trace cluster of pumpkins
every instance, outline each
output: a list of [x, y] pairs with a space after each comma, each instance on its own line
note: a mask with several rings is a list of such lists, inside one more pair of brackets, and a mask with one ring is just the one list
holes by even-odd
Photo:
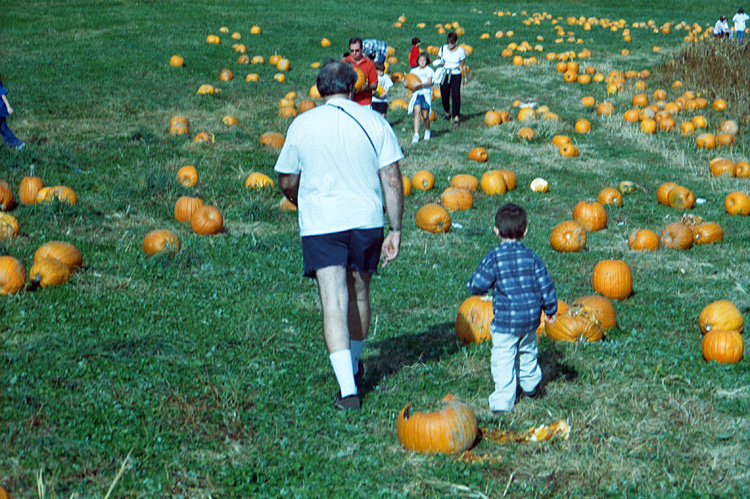
[[[83, 258], [79, 249], [72, 244], [60, 241], [50, 241], [39, 247], [35, 253], [32, 266], [29, 271], [28, 280], [32, 290], [41, 287], [55, 286], [67, 282], [73, 272], [82, 266]], [[0, 294], [12, 294], [20, 291], [27, 285], [26, 272], [22, 262], [10, 255], [0, 256]]]

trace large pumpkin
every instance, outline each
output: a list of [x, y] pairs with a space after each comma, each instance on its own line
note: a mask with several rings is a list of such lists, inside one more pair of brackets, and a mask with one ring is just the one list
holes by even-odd
[[566, 313], [557, 317], [553, 324], [546, 323], [546, 335], [553, 340], [557, 341], [578, 342], [593, 342], [601, 340], [604, 336], [604, 331], [601, 324], [581, 313], [582, 307], [576, 306], [572, 306]]
[[178, 237], [170, 231], [165, 229], [157, 229], [151, 231], [146, 234], [143, 240], [142, 246], [145, 254], [150, 257], [158, 253], [177, 253], [180, 249], [180, 241]]
[[661, 185], [657, 190], [656, 196], [659, 203], [664, 205], [669, 206], [669, 202], [668, 197], [670, 191], [676, 187], [678, 187], [678, 184], [674, 182], [666, 182]]
[[63, 262], [59, 260], [51, 258], [42, 258], [34, 263], [29, 272], [29, 279], [33, 287], [39, 286], [44, 287], [59, 285], [65, 283], [70, 278], [71, 272], [69, 267]]
[[576, 252], [581, 250], [585, 247], [587, 238], [586, 229], [579, 223], [575, 221], [569, 220], [560, 223], [553, 229], [550, 238], [550, 242], [554, 250], [561, 252]]
[[397, 419], [397, 431], [399, 440], [405, 449], [421, 452], [430, 453], [440, 452], [446, 454], [458, 454], [470, 448], [476, 439], [477, 433], [477, 423], [475, 414], [468, 406], [450, 393], [443, 398], [444, 409], [428, 413], [417, 412], [410, 414], [411, 404], [407, 404], [400, 412]]
[[494, 316], [492, 305], [492, 297], [488, 295], [486, 296], [472, 296], [466, 299], [459, 308], [456, 320], [456, 332], [458, 337], [464, 344], [479, 343], [491, 339], [490, 326]]
[[5, 255], [7, 256], [0, 256], [0, 294], [12, 294], [16, 293], [22, 289], [26, 282], [26, 272], [22, 263], [14, 257]]
[[[543, 310], [540, 316], [540, 324], [536, 331], [537, 339], [541, 336], [546, 334], [546, 315]], [[555, 316], [558, 317], [565, 314], [569, 309], [569, 305], [562, 300], [558, 299], [558, 307]]]
[[497, 170], [489, 170], [482, 175], [480, 182], [481, 189], [483, 193], [489, 195], [504, 194], [508, 191], [505, 181], [505, 177]]
[[184, 196], [179, 198], [175, 204], [174, 213], [175, 219], [180, 222], [189, 221], [195, 211], [199, 208], [204, 205], [204, 202], [199, 198]]
[[729, 330], [741, 332], [744, 326], [744, 320], [739, 310], [731, 301], [725, 300], [718, 300], [704, 307], [699, 316], [699, 325], [702, 335], [714, 329], [721, 330]]
[[446, 209], [439, 205], [434, 203], [430, 203], [423, 206], [417, 211], [416, 218], [416, 223], [417, 227], [425, 231], [436, 233], [448, 232], [451, 225], [451, 219]]
[[49, 241], [38, 248], [34, 255], [34, 263], [46, 258], [56, 259], [66, 264], [69, 268], [71, 272], [83, 265], [83, 259], [81, 251], [75, 245], [60, 241]]
[[607, 222], [607, 216], [606, 212], [601, 204], [597, 202], [589, 202], [581, 201], [575, 205], [573, 211], [573, 220], [581, 224], [588, 231], [598, 231], [604, 228]]
[[440, 197], [442, 205], [448, 210], [455, 211], [471, 209], [474, 203], [474, 199], [470, 190], [450, 187], [442, 193]]
[[668, 203], [670, 207], [677, 209], [691, 209], [695, 203], [695, 196], [689, 189], [678, 185], [669, 191], [668, 196]]
[[219, 233], [223, 227], [223, 218], [220, 211], [213, 206], [208, 205], [204, 205], [195, 210], [195, 211], [190, 218], [190, 225], [194, 232], [200, 235], [214, 235]]
[[36, 200], [36, 204], [45, 203], [49, 204], [56, 200], [59, 202], [71, 205], [77, 204], [77, 195], [72, 189], [66, 186], [55, 186], [51, 187], [45, 187], [39, 190]]
[[612, 299], [623, 299], [628, 297], [632, 292], [632, 274], [629, 266], [624, 261], [615, 259], [599, 261], [594, 268], [592, 276], [592, 283], [594, 291]]
[[505, 169], [499, 169], [495, 171], [500, 173], [504, 178], [507, 191], [515, 190], [517, 186], [517, 176], [513, 171]]
[[720, 363], [736, 363], [743, 359], [744, 351], [743, 341], [741, 335], [736, 331], [717, 330], [709, 331], [703, 338], [701, 346], [704, 359], [707, 361], [716, 361]]
[[693, 234], [690, 228], [681, 222], [675, 222], [666, 226], [662, 231], [660, 235], [660, 242], [663, 247], [671, 249], [683, 250], [692, 248], [693, 242]]

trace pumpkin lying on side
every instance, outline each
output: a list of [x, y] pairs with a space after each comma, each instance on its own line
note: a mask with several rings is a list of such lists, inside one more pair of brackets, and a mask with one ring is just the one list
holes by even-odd
[[440, 205], [434, 203], [430, 203], [423, 206], [417, 211], [416, 218], [416, 223], [417, 227], [425, 231], [436, 233], [448, 232], [451, 226], [451, 218], [447, 211]]
[[46, 258], [58, 260], [66, 264], [71, 272], [81, 267], [83, 263], [83, 259], [81, 251], [75, 245], [60, 241], [49, 241], [38, 248], [34, 255], [34, 263]]
[[145, 254], [150, 257], [158, 253], [177, 253], [180, 249], [180, 241], [178, 237], [170, 231], [165, 229], [157, 229], [151, 231], [146, 234], [143, 240], [142, 246]]
[[472, 409], [460, 400], [449, 393], [442, 400], [444, 408], [438, 411], [427, 413], [417, 412], [410, 414], [411, 404], [407, 404], [400, 412], [397, 419], [397, 431], [399, 440], [405, 449], [419, 452], [430, 453], [458, 454], [470, 448], [477, 438], [477, 424], [476, 417]]
[[42, 258], [34, 263], [29, 272], [29, 279], [33, 288], [38, 286], [43, 288], [45, 287], [59, 285], [65, 283], [70, 278], [71, 272], [69, 267], [62, 261], [51, 258]]
[[459, 308], [456, 320], [456, 332], [458, 337], [464, 344], [479, 343], [491, 339], [490, 327], [494, 316], [492, 305], [492, 295], [484, 296], [472, 296], [466, 299]]
[[26, 285], [26, 272], [22, 263], [14, 257], [5, 255], [7, 256], [0, 256], [0, 294], [13, 294], [19, 292]]
[[580, 342], [593, 342], [601, 340], [604, 336], [604, 330], [600, 322], [597, 320], [595, 312], [590, 308], [581, 304], [573, 304], [566, 313], [557, 317], [553, 324], [546, 323], [546, 335], [553, 340], [557, 341]]

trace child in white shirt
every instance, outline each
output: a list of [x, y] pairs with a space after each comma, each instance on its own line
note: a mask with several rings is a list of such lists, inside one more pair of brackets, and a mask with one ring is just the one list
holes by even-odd
[[[431, 137], [430, 126], [430, 120], [432, 93], [432, 79], [434, 75], [434, 71], [429, 65], [429, 56], [424, 52], [419, 54], [417, 61], [418, 65], [409, 72], [415, 75], [420, 79], [420, 84], [416, 85], [412, 88], [412, 94], [408, 108], [409, 113], [414, 113], [414, 134], [412, 142], [415, 144], [419, 142], [420, 115], [425, 124], [424, 140], [429, 141]], [[407, 81], [404, 79], [404, 85], [408, 86]]]
[[371, 105], [372, 109], [384, 116], [385, 116], [388, 108], [388, 93], [393, 84], [392, 78], [385, 73], [385, 66], [383, 62], [375, 62], [374, 65], [377, 71], [378, 77], [378, 89], [373, 92], [372, 102]]
[[746, 27], [746, 23], [750, 18], [744, 11], [741, 6], [738, 10], [737, 14], [735, 14], [732, 20], [734, 23], [735, 31], [736, 37], [737, 35], [738, 44], [742, 44], [745, 32]]

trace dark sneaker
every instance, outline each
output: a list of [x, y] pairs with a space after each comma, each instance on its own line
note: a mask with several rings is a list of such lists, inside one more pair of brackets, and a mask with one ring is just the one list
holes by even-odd
[[523, 392], [525, 396], [533, 399], [536, 398], [541, 397], [543, 390], [540, 383], [530, 392]]
[[335, 408], [341, 410], [360, 410], [361, 406], [360, 396], [356, 394], [345, 397], [341, 397], [340, 393], [337, 393], [334, 403]]
[[502, 416], [506, 414], [508, 414], [509, 411], [501, 410], [493, 410], [492, 413], [496, 416]]
[[363, 385], [364, 367], [364, 366], [361, 360], [359, 360], [358, 363], [358, 370], [356, 374], [354, 376], [355, 385], [357, 386], [358, 391], [360, 391]]

